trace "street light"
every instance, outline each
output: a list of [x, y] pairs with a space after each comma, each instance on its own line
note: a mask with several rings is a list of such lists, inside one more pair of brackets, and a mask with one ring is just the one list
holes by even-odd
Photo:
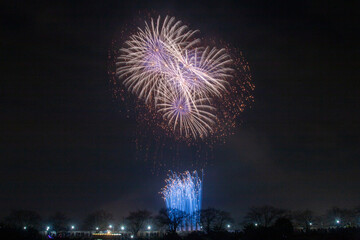
[[46, 229], [48, 232], [50, 228], [48, 225]]
[[227, 228], [230, 228], [231, 227], [229, 223], [227, 226]]
[[109, 228], [112, 228], [112, 225], [110, 223]]
[[340, 220], [338, 219], [336, 219], [336, 224], [340, 224]]
[[28, 228], [25, 226], [22, 228], [25, 230]]
[[99, 227], [96, 227], [96, 230], [99, 230]]
[[258, 223], [257, 223], [254, 224], [256, 228], [258, 225]]
[[121, 230], [124, 231], [125, 229], [125, 227], [123, 226], [121, 226]]
[[73, 225], [72, 224], [71, 229], [74, 230], [75, 226]]
[[130, 238], [133, 239], [134, 237], [134, 235], [131, 235]]
[[309, 225], [312, 226], [312, 222], [310, 222]]
[[149, 224], [147, 227], [148, 230], [151, 230], [151, 226]]

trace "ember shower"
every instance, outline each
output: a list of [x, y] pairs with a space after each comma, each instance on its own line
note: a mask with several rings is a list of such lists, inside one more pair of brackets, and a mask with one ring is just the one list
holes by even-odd
[[189, 171], [185, 171], [185, 172], [181, 174], [171, 173], [165, 181], [166, 185], [162, 190], [162, 194], [166, 204], [168, 211], [175, 209], [180, 210], [186, 213], [188, 217], [184, 219], [181, 225], [178, 230], [185, 231], [200, 230], [200, 215], [199, 210], [201, 209], [202, 187], [202, 179], [200, 179], [196, 171], [190, 173]]

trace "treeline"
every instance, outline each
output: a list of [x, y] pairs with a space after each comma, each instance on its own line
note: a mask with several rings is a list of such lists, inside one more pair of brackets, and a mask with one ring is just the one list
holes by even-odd
[[316, 215], [312, 210], [291, 211], [270, 206], [262, 206], [260, 207], [253, 207], [249, 209], [244, 218], [243, 225], [245, 226], [252, 225], [257, 226], [268, 227], [274, 224], [276, 220], [281, 219], [288, 219], [293, 225], [297, 229], [302, 229], [307, 230], [312, 229], [340, 227], [353, 227], [360, 226], [360, 207], [357, 207], [350, 209], [335, 207], [331, 208], [321, 215]]
[[[213, 208], [202, 209], [199, 213], [200, 219], [201, 234], [214, 235], [221, 233], [231, 233], [233, 237], [245, 239], [255, 239], [259, 237], [267, 240], [267, 236], [293, 236], [295, 232], [298, 234], [331, 231], [328, 229], [354, 229], [360, 226], [360, 207], [349, 209], [334, 207], [330, 209], [321, 215], [314, 214], [311, 210], [291, 211], [270, 206], [251, 207], [246, 213], [243, 219], [239, 221], [235, 221], [229, 212]], [[155, 231], [166, 232], [173, 237], [183, 224], [184, 219], [192, 217], [181, 211], [176, 209], [161, 209], [159, 212], [154, 214], [147, 210], [139, 210], [131, 212], [125, 217], [120, 219], [116, 219], [113, 214], [104, 210], [99, 210], [90, 214], [84, 219], [80, 223], [70, 219], [67, 215], [61, 212], [56, 212], [47, 218], [42, 218], [38, 213], [28, 210], [14, 210], [6, 217], [1, 222], [1, 229], [16, 229], [24, 232], [39, 231], [57, 232], [74, 230], [91, 231], [112, 231], [119, 232], [123, 231], [130, 232], [136, 237], [140, 231]]]

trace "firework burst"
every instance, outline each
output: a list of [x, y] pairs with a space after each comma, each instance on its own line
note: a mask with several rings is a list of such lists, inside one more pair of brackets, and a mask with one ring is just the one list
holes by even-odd
[[[127, 90], [131, 92], [146, 105], [145, 109], [151, 109], [148, 113], [157, 125], [171, 134], [177, 139], [202, 139], [218, 132], [224, 132], [222, 122], [226, 122], [225, 125], [234, 125], [234, 119], [244, 108], [247, 96], [243, 97], [244, 93], [248, 91], [244, 84], [251, 79], [236, 79], [238, 70], [237, 61], [231, 58], [228, 49], [202, 46], [199, 39], [195, 36], [198, 31], [189, 29], [186, 25], [172, 17], [166, 17], [162, 20], [160, 16], [155, 20], [151, 18], [149, 22], [145, 22], [144, 29], [138, 28], [136, 33], [132, 34], [120, 50], [116, 63], [116, 77], [120, 79]], [[231, 100], [232, 97], [240, 97], [240, 100]], [[239, 109], [233, 112], [229, 107]], [[233, 114], [233, 118], [228, 116]], [[250, 88], [254, 87], [250, 84]]]
[[166, 89], [160, 88], [155, 101], [157, 107], [159, 112], [163, 114], [164, 119], [168, 120], [168, 125], [171, 126], [172, 130], [176, 133], [187, 136], [191, 135], [195, 137], [203, 137], [208, 135], [212, 130], [212, 125], [214, 124], [216, 117], [213, 113], [215, 110], [215, 108], [209, 105], [209, 98], [203, 98], [200, 96], [195, 95], [187, 96], [178, 91], [173, 91]]

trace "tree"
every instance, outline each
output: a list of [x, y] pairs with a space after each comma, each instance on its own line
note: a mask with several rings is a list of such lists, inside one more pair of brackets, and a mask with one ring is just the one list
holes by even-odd
[[146, 222], [147, 221], [151, 219], [151, 212], [148, 211], [144, 209], [145, 210], [139, 210], [134, 212], [130, 212], [129, 216], [126, 219], [128, 223], [129, 228], [134, 235], [138, 235], [137, 234], [143, 227]]
[[357, 220], [357, 225], [360, 225], [360, 206], [356, 207], [353, 209], [354, 213], [355, 220], [356, 218]]
[[286, 211], [281, 209], [276, 208], [271, 206], [265, 205], [266, 206], [256, 207], [252, 207], [248, 212], [245, 217], [245, 223], [248, 224], [257, 224], [264, 227], [268, 227], [272, 225], [277, 219], [285, 215]]
[[277, 236], [276, 239], [289, 239], [293, 233], [294, 230], [291, 221], [287, 218], [281, 217], [277, 219], [273, 227]]
[[336, 207], [330, 208], [327, 212], [325, 217], [326, 223], [329, 226], [355, 226], [356, 224], [356, 212], [352, 210], [347, 209], [343, 209]]
[[49, 218], [49, 221], [53, 230], [58, 231], [64, 231], [68, 229], [69, 227], [69, 219], [64, 213], [60, 212], [57, 212]]
[[218, 210], [216, 210], [216, 215], [214, 223], [214, 231], [224, 231], [225, 229], [225, 225], [232, 223], [233, 223], [233, 219], [231, 217], [229, 212]]
[[13, 227], [20, 228], [26, 227], [29, 228], [40, 229], [40, 226], [41, 218], [39, 214], [33, 211], [27, 210], [12, 210], [10, 214], [10, 215], [5, 218], [5, 223]]
[[174, 234], [177, 232], [176, 231], [180, 225], [188, 216], [189, 215], [185, 212], [178, 209], [161, 209], [156, 217], [157, 221], [163, 226], [167, 226], [170, 233]]
[[112, 214], [107, 212], [104, 210], [99, 210], [88, 215], [85, 219], [83, 223], [83, 228], [86, 230], [93, 230], [97, 228], [99, 228], [99, 230], [105, 230], [113, 220], [114, 219]]
[[314, 222], [314, 216], [312, 211], [310, 210], [306, 210], [302, 211], [296, 211], [292, 213], [292, 216], [294, 220], [296, 226], [304, 228], [307, 231], [309, 231], [310, 227]]
[[202, 226], [204, 231], [207, 233], [211, 232], [214, 227], [218, 212], [218, 210], [213, 208], [206, 208], [208, 209], [204, 209], [200, 210], [200, 222]]

